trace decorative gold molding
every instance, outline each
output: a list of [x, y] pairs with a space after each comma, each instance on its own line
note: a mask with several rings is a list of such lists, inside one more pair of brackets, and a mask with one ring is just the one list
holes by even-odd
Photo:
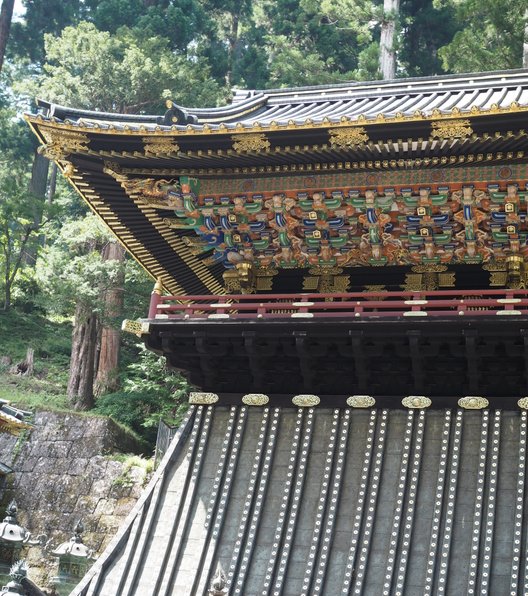
[[489, 402], [486, 398], [474, 396], [467, 396], [458, 400], [458, 405], [465, 409], [475, 409], [473, 410], [482, 409], [488, 407]]
[[373, 397], [366, 395], [355, 395], [347, 398], [346, 402], [350, 407], [359, 408], [369, 408], [375, 406], [375, 400]]
[[138, 320], [134, 320], [124, 319], [121, 327], [122, 331], [136, 335], [138, 338], [149, 333], [149, 323]]
[[234, 141], [233, 148], [237, 153], [249, 151], [253, 151], [258, 152], [270, 149], [271, 144], [267, 138], [263, 133], [257, 133], [255, 134], [234, 135], [230, 138]]
[[461, 139], [466, 138], [473, 134], [473, 130], [469, 119], [456, 119], [454, 120], [437, 122], [437, 121], [432, 122], [432, 127], [431, 138], [450, 139]]
[[211, 405], [219, 401], [218, 395], [214, 393], [192, 392], [189, 395], [189, 403], [196, 405]]
[[441, 264], [427, 263], [429, 264], [419, 264], [411, 266], [411, 270], [416, 273], [438, 273], [447, 271], [448, 266]]
[[63, 161], [72, 153], [80, 152], [89, 150], [88, 146], [89, 138], [87, 134], [73, 130], [64, 130], [56, 128], [51, 128], [43, 127], [41, 131], [46, 141], [45, 145], [41, 146], [38, 150], [42, 155], [51, 160], [58, 161]]
[[369, 139], [369, 138], [364, 127], [346, 127], [329, 131], [330, 142], [331, 148], [350, 148], [365, 144]]
[[519, 399], [517, 403], [520, 408], [523, 409], [528, 409], [528, 397], [524, 397], [524, 398]]
[[320, 399], [318, 396], [309, 394], [302, 394], [292, 397], [292, 403], [299, 407], [311, 407], [316, 406], [320, 403]]
[[269, 401], [269, 397], [264, 394], [247, 394], [242, 397], [242, 401], [245, 405], [252, 406], [261, 406], [266, 405]]
[[430, 407], [432, 403], [431, 399], [425, 396], [406, 396], [402, 401], [402, 405], [408, 408], [413, 409], [424, 409]]
[[174, 142], [172, 138], [153, 136], [143, 137], [142, 140], [144, 144], [144, 150], [146, 155], [159, 156], [180, 152], [180, 148], [178, 144]]
[[[503, 107], [493, 106], [489, 108], [482, 108], [475, 106], [471, 106], [463, 111], [455, 108], [449, 112], [444, 113], [435, 109], [430, 115], [418, 110], [411, 114], [403, 115], [399, 112], [393, 115], [378, 114], [374, 118], [360, 113], [353, 121], [349, 116], [339, 122], [331, 123], [332, 129], [339, 127], [348, 128], [355, 123], [362, 126], [377, 125], [381, 123], [422, 122], [443, 120], [447, 121], [457, 120], [466, 115], [472, 118], [485, 117], [490, 115], [520, 113], [528, 111], [528, 106], [522, 106], [517, 102], [512, 102], [509, 106]], [[226, 127], [218, 118], [202, 124], [202, 128], [196, 125], [163, 127], [148, 128], [144, 125], [140, 125], [136, 130], [129, 128], [111, 130], [112, 134], [122, 136], [145, 136], [145, 134], [159, 136], [181, 136], [211, 134], [225, 134], [234, 130]], [[329, 121], [315, 121], [311, 118], [307, 118], [304, 122], [297, 122], [292, 120], [280, 124], [273, 120], [267, 127], [255, 122], [239, 131], [239, 134], [251, 134], [257, 131], [263, 132], [277, 130], [300, 129], [317, 129], [328, 127]], [[41, 115], [24, 114], [25, 121], [36, 125], [61, 127], [65, 129], [84, 130], [98, 134], [109, 134], [108, 127], [100, 127], [97, 123], [85, 124], [70, 124], [51, 122]], [[209, 122], [219, 122], [218, 128], [211, 128]], [[238, 116], [243, 116], [257, 109], [253, 107]], [[238, 123], [238, 128], [242, 128], [242, 124]]]

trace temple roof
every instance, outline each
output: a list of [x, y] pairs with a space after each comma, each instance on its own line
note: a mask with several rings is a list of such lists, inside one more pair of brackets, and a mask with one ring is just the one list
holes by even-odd
[[521, 540], [527, 530], [525, 475], [527, 412], [443, 410], [377, 410], [312, 408], [224, 407], [200, 406], [193, 408], [146, 491], [119, 532], [71, 596], [150, 594], [180, 596], [208, 593], [215, 573], [218, 593], [240, 594], [331, 595], [344, 593], [425, 595], [440, 594], [516, 594], [527, 592], [528, 573], [522, 558]]
[[[41, 153], [55, 161], [95, 213], [106, 223], [136, 260], [172, 294], [212, 294], [248, 292], [245, 277], [251, 278], [252, 289], [285, 292], [320, 289], [325, 270], [334, 276], [352, 269], [357, 283], [347, 272], [333, 285], [334, 291], [387, 284], [395, 289], [406, 285], [411, 267], [461, 267], [478, 277], [482, 264], [495, 273], [506, 271], [502, 260], [528, 251], [526, 120], [528, 105], [528, 70], [258, 91], [237, 91], [230, 106], [207, 109], [181, 108], [172, 104], [163, 116], [108, 114], [39, 102], [40, 113], [25, 116], [42, 145]], [[375, 272], [376, 267], [392, 265], [392, 271]], [[504, 285], [495, 274], [493, 285]]]
[[259, 126], [263, 129], [273, 129], [278, 126], [308, 127], [314, 124], [376, 121], [381, 114], [386, 119], [419, 119], [445, 115], [478, 115], [495, 111], [510, 112], [528, 107], [528, 75], [526, 70], [479, 73], [367, 82], [352, 82], [330, 85], [262, 90], [235, 90], [231, 104], [214, 109], [182, 108], [189, 122], [173, 125], [153, 115], [125, 115], [73, 109], [40, 101], [39, 106], [47, 111], [47, 118], [73, 124], [85, 129], [111, 130], [115, 133], [123, 132], [176, 130], [189, 134], [206, 130], [214, 132]]

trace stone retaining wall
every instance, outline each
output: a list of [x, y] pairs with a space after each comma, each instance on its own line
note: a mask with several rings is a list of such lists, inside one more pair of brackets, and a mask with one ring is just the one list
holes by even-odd
[[[71, 537], [76, 520], [82, 519], [85, 526], [84, 543], [100, 554], [137, 500], [146, 481], [144, 468], [123, 463], [122, 458], [111, 457], [116, 453], [140, 453], [141, 447], [133, 437], [109, 419], [69, 413], [37, 412], [34, 420], [35, 428], [20, 438], [0, 433], [0, 460], [14, 469], [0, 495], [1, 515], [2, 520], [6, 504], [14, 497], [19, 507], [19, 522], [35, 536], [45, 534], [50, 542], [52, 549]], [[57, 572], [56, 559], [44, 553], [41, 548], [31, 547], [23, 553], [30, 565], [30, 577], [41, 587], [49, 587], [51, 579]]]

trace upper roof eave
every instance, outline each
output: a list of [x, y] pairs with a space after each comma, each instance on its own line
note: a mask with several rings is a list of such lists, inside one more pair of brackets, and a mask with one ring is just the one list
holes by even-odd
[[181, 108], [195, 123], [169, 125], [159, 116], [108, 113], [70, 108], [38, 99], [37, 106], [46, 113], [27, 114], [28, 121], [38, 124], [48, 123], [54, 127], [69, 126], [86, 131], [110, 134], [168, 135], [223, 134], [276, 131], [294, 129], [380, 124], [389, 125], [395, 123], [467, 117], [492, 116], [528, 110], [528, 69], [504, 71], [382, 81], [376, 81], [281, 89], [236, 91], [233, 103], [219, 108], [201, 109]]

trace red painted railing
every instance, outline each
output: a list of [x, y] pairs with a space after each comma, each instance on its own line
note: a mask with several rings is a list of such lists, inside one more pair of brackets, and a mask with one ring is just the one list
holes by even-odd
[[528, 315], [528, 290], [488, 290], [456, 290], [421, 292], [410, 291], [320, 294], [310, 293], [294, 294], [226, 295], [164, 296], [154, 293], [150, 304], [149, 319], [192, 320], [254, 320], [331, 318], [338, 319], [369, 319], [411, 317], [456, 317], [461, 316]]

